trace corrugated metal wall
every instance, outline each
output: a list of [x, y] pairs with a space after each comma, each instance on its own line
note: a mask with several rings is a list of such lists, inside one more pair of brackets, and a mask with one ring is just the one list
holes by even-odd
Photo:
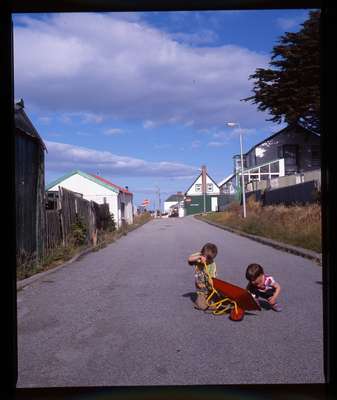
[[16, 131], [16, 169], [15, 174], [16, 196], [16, 234], [17, 254], [23, 254], [41, 257], [43, 252], [43, 244], [44, 198], [44, 152], [38, 141], [34, 140], [28, 136]]
[[227, 208], [230, 203], [236, 200], [237, 200], [237, 198], [236, 194], [231, 195], [229, 194], [222, 194], [218, 196], [218, 205], [219, 211], [223, 211]]
[[[186, 198], [184, 202], [185, 214], [186, 215], [190, 215], [198, 213], [203, 213], [204, 211], [204, 195], [199, 195], [201, 196], [187, 196], [187, 200], [186, 202]], [[207, 195], [205, 197], [206, 207], [206, 212], [211, 211], [211, 196]], [[188, 199], [192, 199], [189, 202]]]
[[256, 201], [261, 201], [263, 205], [283, 204], [287, 205], [291, 205], [297, 203], [299, 204], [312, 203], [319, 201], [319, 194], [317, 190], [317, 184], [314, 180], [309, 182], [306, 182], [295, 185], [285, 187], [271, 190], [266, 190], [264, 193], [260, 190], [252, 192], [246, 193], [246, 201], [251, 196], [255, 196]]

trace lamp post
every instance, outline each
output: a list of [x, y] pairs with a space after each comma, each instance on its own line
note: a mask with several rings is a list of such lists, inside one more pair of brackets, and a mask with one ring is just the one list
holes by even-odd
[[243, 156], [242, 137], [242, 130], [239, 123], [231, 122], [227, 122], [227, 126], [232, 128], [236, 126], [239, 128], [240, 140], [240, 146], [241, 166], [241, 184], [242, 188], [243, 208], [243, 217], [246, 218], [246, 205], [245, 192], [244, 179], [244, 175], [243, 170], [244, 172], [243, 160]]

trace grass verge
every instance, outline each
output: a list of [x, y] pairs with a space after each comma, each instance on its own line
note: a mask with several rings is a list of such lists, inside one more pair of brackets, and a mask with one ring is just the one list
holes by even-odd
[[232, 203], [225, 212], [221, 212], [207, 213], [202, 216], [203, 219], [215, 222], [221, 225], [250, 234], [267, 238], [295, 246], [321, 253], [322, 249], [321, 244], [321, 208], [319, 204], [315, 204], [286, 206], [282, 205], [268, 206], [263, 207], [260, 203], [249, 197], [247, 204], [247, 215], [245, 220], [242, 216], [242, 208], [239, 203]]
[[44, 258], [42, 262], [38, 262], [34, 256], [26, 256], [22, 253], [20, 257], [17, 257], [17, 268], [16, 272], [17, 276], [17, 280], [25, 279], [40, 272], [43, 272], [56, 267], [71, 259], [77, 254], [78, 254], [89, 246], [78, 246], [70, 245], [66, 247], [57, 247], [51, 250]]
[[148, 213], [144, 213], [139, 215], [134, 216], [133, 224], [126, 225], [126, 227], [113, 231], [102, 231], [98, 232], [97, 244], [93, 250], [93, 251], [97, 251], [105, 247], [119, 238], [126, 235], [130, 232], [143, 225], [152, 219], [151, 215]]
[[[61, 246], [52, 250], [44, 257], [43, 262], [38, 263], [35, 256], [22, 253], [17, 257], [17, 268], [16, 272], [18, 281], [25, 279], [38, 273], [46, 271], [56, 267], [64, 263], [83, 251], [91, 247], [87, 245], [77, 246], [74, 243], [66, 247]], [[105, 247], [122, 236], [144, 224], [151, 219], [151, 216], [148, 212], [134, 217], [134, 223], [126, 226], [123, 230], [122, 228], [114, 231], [102, 231], [98, 232], [97, 245], [91, 249], [97, 251]]]

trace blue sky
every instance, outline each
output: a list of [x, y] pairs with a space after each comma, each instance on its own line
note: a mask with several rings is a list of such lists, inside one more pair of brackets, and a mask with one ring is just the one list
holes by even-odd
[[253, 82], [247, 79], [258, 68], [267, 67], [273, 46], [285, 31], [298, 31], [308, 15], [309, 10], [274, 10], [267, 11], [175, 12], [52, 14], [20, 14], [14, 16], [15, 99], [24, 98], [26, 112], [46, 143], [46, 179], [47, 183], [74, 169], [97, 174], [122, 186], [127, 185], [134, 194], [136, 206], [145, 198], [150, 199], [152, 208], [157, 200], [156, 191], [160, 188], [162, 201], [175, 191], [185, 191], [199, 173], [200, 165], [205, 164], [211, 177], [218, 182], [232, 172], [232, 155], [239, 153], [239, 140], [236, 129], [226, 128], [225, 121], [237, 121], [244, 130], [244, 151], [284, 126], [267, 122], [268, 115], [257, 111], [256, 106], [239, 101], [251, 94]]

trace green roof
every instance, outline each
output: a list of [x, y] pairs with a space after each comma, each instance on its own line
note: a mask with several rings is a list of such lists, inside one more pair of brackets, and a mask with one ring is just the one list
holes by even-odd
[[93, 176], [79, 170], [74, 170], [69, 173], [66, 174], [54, 181], [47, 185], [45, 190], [47, 191], [49, 190], [56, 185], [60, 183], [66, 179], [76, 174], [77, 174], [89, 180], [94, 182], [99, 185], [104, 187], [112, 191], [112, 192], [119, 193], [119, 190], [97, 179]]
[[184, 196], [183, 194], [179, 195], [180, 194], [174, 194], [176, 195], [172, 195], [168, 197], [165, 201], [166, 202], [174, 202], [172, 201], [177, 202], [183, 200]]

